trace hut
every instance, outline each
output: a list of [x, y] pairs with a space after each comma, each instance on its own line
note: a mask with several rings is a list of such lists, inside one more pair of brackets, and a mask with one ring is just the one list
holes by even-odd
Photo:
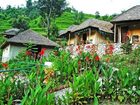
[[119, 43], [123, 43], [127, 41], [128, 40], [130, 40], [131, 43], [140, 43], [140, 5], [136, 5], [138, 6], [135, 6], [131, 8], [119, 15], [115, 17], [112, 21], [112, 22], [114, 26], [114, 42]]
[[109, 22], [103, 21], [101, 20], [93, 19], [89, 19], [85, 21], [79, 25], [75, 25], [71, 26], [67, 29], [62, 31], [60, 31], [59, 36], [63, 38], [63, 37], [67, 39], [68, 40], [67, 44], [70, 45], [87, 44], [92, 43], [90, 44], [95, 44], [106, 43], [110, 40], [113, 40], [113, 33], [111, 29], [114, 26]]
[[1, 47], [3, 50], [2, 58], [2, 62], [4, 62], [8, 61], [13, 58], [17, 56], [21, 50], [25, 49], [27, 44], [32, 44], [37, 50], [36, 54], [37, 54], [42, 50], [40, 49], [45, 48], [47, 49], [45, 53], [45, 56], [48, 56], [49, 52], [53, 50], [55, 47], [59, 47], [60, 46], [56, 43], [41, 35], [30, 29], [22, 32], [20, 32], [20, 33], [16, 35], [11, 38], [7, 39], [5, 43], [3, 43]]
[[11, 38], [18, 34], [20, 31], [21, 30], [16, 28], [12, 28], [7, 30], [3, 33], [4, 37], [8, 38]]

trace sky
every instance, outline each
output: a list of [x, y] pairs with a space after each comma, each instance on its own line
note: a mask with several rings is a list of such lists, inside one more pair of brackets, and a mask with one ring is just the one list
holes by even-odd
[[[70, 7], [74, 7], [76, 10], [81, 11], [88, 14], [95, 14], [96, 11], [99, 11], [101, 15], [106, 15], [106, 14], [110, 15], [116, 13], [121, 13], [121, 11], [126, 10], [136, 5], [140, 5], [140, 0], [66, 0], [68, 3]], [[6, 5], [17, 6], [15, 7], [19, 6], [23, 6], [24, 5], [25, 7], [26, 0], [0, 0], [0, 5], [2, 8], [6, 8], [8, 6]]]

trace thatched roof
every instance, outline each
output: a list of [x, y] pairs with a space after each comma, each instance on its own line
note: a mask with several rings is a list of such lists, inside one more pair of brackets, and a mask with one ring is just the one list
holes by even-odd
[[20, 29], [14, 28], [6, 30], [3, 34], [6, 35], [13, 35], [11, 36], [17, 35], [20, 31]]
[[138, 6], [135, 6], [131, 8], [119, 15], [115, 17], [112, 21], [113, 22], [127, 21], [138, 20], [140, 20], [140, 5], [136, 5]]
[[112, 33], [111, 27], [112, 29], [113, 26], [114, 25], [109, 22], [95, 19], [89, 19], [83, 22], [83, 23], [79, 25], [77, 29], [74, 31], [76, 31], [89, 27], [97, 28], [102, 31], [109, 33]]
[[78, 26], [79, 25], [73, 25], [69, 27], [65, 30], [61, 30], [59, 31], [59, 35], [63, 35], [69, 32], [74, 32]]
[[71, 26], [67, 29], [64, 31], [60, 32], [59, 36], [60, 34], [60, 36], [66, 34], [68, 32], [77, 32], [83, 29], [90, 27], [97, 28], [102, 31], [109, 33], [112, 33], [111, 27], [112, 29], [113, 25], [113, 24], [109, 22], [104, 21], [95, 19], [89, 19], [85, 21], [81, 24], [76, 26]]
[[40, 35], [34, 31], [29, 29], [29, 30], [24, 31], [13, 37], [7, 40], [6, 43], [17, 43], [21, 44], [30, 43], [37, 45], [50, 46], [54, 47], [58, 47], [59, 45], [56, 43], [41, 35]]

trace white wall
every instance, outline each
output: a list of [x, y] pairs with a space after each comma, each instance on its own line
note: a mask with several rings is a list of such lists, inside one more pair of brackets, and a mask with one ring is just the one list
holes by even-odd
[[20, 51], [22, 51], [25, 47], [13, 45], [9, 45], [3, 49], [2, 62], [4, 62], [8, 61], [13, 58], [17, 56], [18, 55]]
[[20, 52], [26, 47], [21, 46], [11, 45], [10, 49], [9, 58], [10, 59], [14, 58], [15, 57], [20, 53], [18, 52]]
[[3, 49], [2, 60], [2, 62], [5, 62], [9, 60], [10, 51], [10, 47], [12, 46], [9, 45], [7, 46]]
[[[13, 45], [9, 45], [3, 49], [2, 62], [4, 62], [8, 61], [13, 58], [17, 56], [25, 47], [21, 46]], [[43, 56], [48, 57], [48, 55], [54, 50], [51, 48], [47, 48], [45, 52], [45, 55]]]

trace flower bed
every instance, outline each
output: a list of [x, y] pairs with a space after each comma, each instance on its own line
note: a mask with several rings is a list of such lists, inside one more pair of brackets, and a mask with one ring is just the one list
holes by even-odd
[[[121, 103], [140, 103], [140, 69], [135, 70], [131, 70], [127, 68], [124, 64], [119, 65], [118, 69], [114, 69], [114, 65], [113, 67], [110, 63], [114, 63], [117, 58], [113, 59], [115, 61], [112, 61], [112, 52], [107, 51], [107, 58], [103, 59], [102, 57], [98, 55], [94, 46], [87, 46], [86, 49], [93, 49], [88, 52], [82, 52], [81, 47], [77, 47], [78, 55], [72, 58], [71, 53], [63, 50], [59, 51], [55, 51], [50, 54], [49, 58], [40, 57], [42, 58], [37, 60], [31, 58], [30, 56], [21, 55], [14, 60], [10, 62], [3, 66], [4, 69], [8, 71], [8, 69], [16, 69], [16, 67], [24, 69], [27, 65], [31, 67], [26, 69], [28, 71], [18, 72], [20, 71], [9, 72], [5, 72], [6, 77], [0, 80], [0, 88], [1, 86], [0, 95], [0, 104], [7, 104], [12, 105], [13, 100], [20, 99], [22, 104], [29, 105], [35, 104], [40, 105], [55, 105], [56, 103], [55, 97], [55, 93], [60, 90], [70, 87], [72, 91], [68, 92], [65, 92], [65, 97], [57, 98], [57, 104], [60, 105], [65, 104], [63, 105], [67, 105], [75, 104], [73, 105], [83, 104], [85, 105], [90, 104], [99, 105], [103, 99], [104, 100], [117, 101]], [[17, 82], [17, 78], [13, 78], [18, 74], [23, 74], [28, 80], [28, 82], [23, 82], [20, 78]], [[52, 69], [47, 69], [42, 65], [47, 61], [52, 62]], [[139, 49], [138, 49], [131, 53], [134, 57], [139, 56]], [[132, 59], [137, 63], [139, 62], [139, 59]], [[111, 45], [107, 50], [109, 49], [113, 50], [114, 49]], [[45, 82], [44, 81], [46, 77], [49, 81]], [[127, 61], [124, 59], [123, 57], [124, 61]]]

